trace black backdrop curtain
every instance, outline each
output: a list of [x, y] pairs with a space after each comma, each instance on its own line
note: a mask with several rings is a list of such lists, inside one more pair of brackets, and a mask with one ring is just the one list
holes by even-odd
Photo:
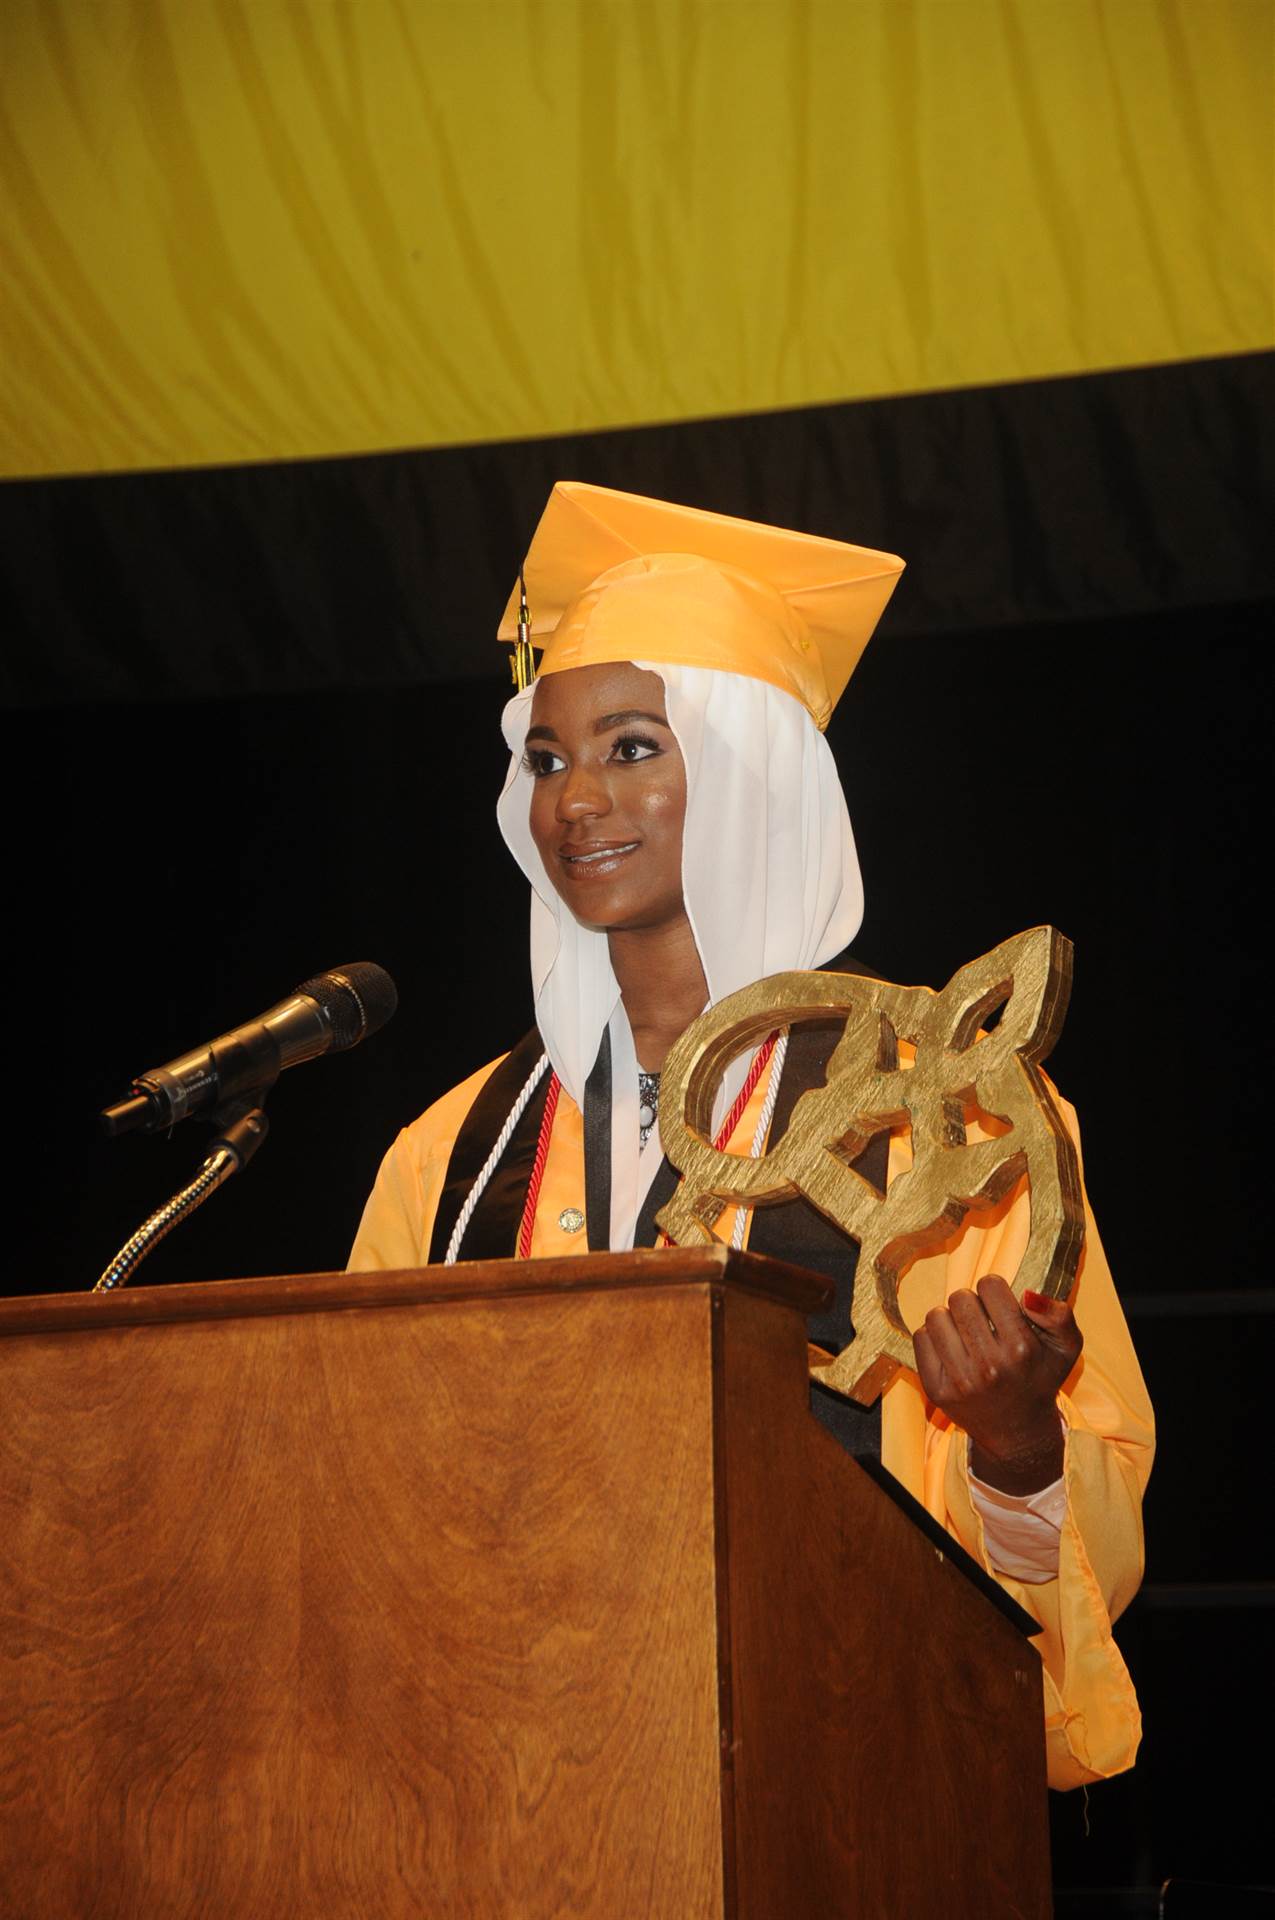
[[10, 482], [0, 488], [0, 605], [11, 640], [3, 658], [3, 697], [11, 704], [220, 696], [444, 681], [498, 669], [491, 638], [517, 564], [554, 479], [573, 477], [884, 548], [910, 561], [888, 613], [883, 639], [1251, 600], [1275, 593], [1270, 525], [1275, 354], [1253, 355], [563, 438], [298, 462]]

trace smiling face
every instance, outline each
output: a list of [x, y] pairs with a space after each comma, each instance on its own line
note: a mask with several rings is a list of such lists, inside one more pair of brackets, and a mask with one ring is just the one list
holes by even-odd
[[612, 933], [666, 927], [686, 921], [682, 887], [682, 841], [686, 802], [685, 771], [681, 753], [667, 722], [663, 683], [657, 674], [623, 663], [607, 663], [551, 674], [537, 681], [524, 761], [533, 776], [530, 821], [531, 834], [551, 881], [576, 918], [587, 926]]

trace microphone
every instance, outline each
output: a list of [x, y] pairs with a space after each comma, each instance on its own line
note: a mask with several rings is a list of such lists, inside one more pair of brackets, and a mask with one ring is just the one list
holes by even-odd
[[397, 990], [388, 972], [371, 962], [356, 962], [333, 969], [307, 980], [262, 1016], [135, 1078], [130, 1095], [105, 1109], [100, 1118], [109, 1138], [139, 1128], [147, 1132], [168, 1129], [187, 1118], [247, 1094], [264, 1095], [284, 1069], [331, 1052], [349, 1049], [385, 1025], [397, 1008]]

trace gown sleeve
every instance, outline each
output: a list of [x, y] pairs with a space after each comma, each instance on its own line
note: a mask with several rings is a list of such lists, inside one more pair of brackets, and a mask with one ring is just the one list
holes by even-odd
[[[1133, 1764], [1142, 1726], [1132, 1683], [1111, 1628], [1138, 1588], [1143, 1570], [1141, 1502], [1153, 1455], [1154, 1429], [1151, 1407], [1098, 1233], [1086, 1198], [1086, 1240], [1073, 1301], [1085, 1348], [1057, 1401], [1066, 1427], [1064, 1474], [1066, 1496], [1057, 1579], [1030, 1584], [993, 1574], [1041, 1627], [1035, 1643], [1043, 1660], [1049, 1784], [1067, 1788], [1116, 1773]], [[916, 1375], [901, 1371], [886, 1393], [883, 1409], [883, 1461], [990, 1573], [991, 1568], [981, 1518], [970, 1494], [967, 1436], [926, 1399]], [[948, 1251], [916, 1263], [907, 1280], [909, 1323], [917, 1325], [917, 1308], [996, 1271], [1012, 1279], [1030, 1230], [1029, 1195], [1023, 1183], [980, 1228], [967, 1230]], [[1075, 1113], [1059, 1100], [1066, 1124], [1079, 1145]]]
[[347, 1265], [347, 1271], [401, 1270], [427, 1265], [434, 1222], [455, 1140], [474, 1101], [485, 1082], [501, 1061], [496, 1059], [450, 1091], [398, 1135], [383, 1160], [374, 1186], [366, 1204]]

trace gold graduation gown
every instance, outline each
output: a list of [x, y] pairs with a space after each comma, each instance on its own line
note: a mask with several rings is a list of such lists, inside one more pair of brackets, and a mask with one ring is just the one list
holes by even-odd
[[[1057, 1579], [1032, 1586], [993, 1572], [988, 1559], [981, 1520], [969, 1493], [967, 1436], [927, 1400], [915, 1374], [903, 1369], [882, 1396], [882, 1463], [1040, 1624], [1049, 1782], [1060, 1789], [1112, 1775], [1132, 1765], [1142, 1730], [1137, 1699], [1110, 1627], [1137, 1591], [1143, 1568], [1141, 1498], [1154, 1452], [1151, 1408], [1097, 1231], [1086, 1200], [1086, 1242], [1073, 1306], [1086, 1346], [1058, 1401], [1067, 1428], [1064, 1471], [1067, 1501]], [[456, 1136], [497, 1060], [452, 1090], [401, 1133], [386, 1156], [363, 1216], [349, 1264], [352, 1270], [402, 1270], [427, 1263], [434, 1220]], [[952, 1246], [914, 1264], [904, 1283], [901, 1302], [911, 1325], [953, 1291], [995, 1271], [1012, 1279], [1029, 1231], [1029, 1197], [1023, 1183], [990, 1215], [968, 1222]], [[565, 1230], [559, 1218], [567, 1209], [585, 1209], [583, 1115], [564, 1090], [559, 1101], [534, 1224], [531, 1257], [584, 1254], [587, 1234]], [[732, 1151], [748, 1152], [762, 1111], [768, 1075], [763, 1075], [728, 1144]], [[907, 1138], [891, 1138], [889, 1174], [893, 1178], [911, 1162]], [[1069, 1128], [1079, 1140], [1074, 1110], [1058, 1101]], [[716, 1230], [729, 1241], [734, 1214], [727, 1212]]]

